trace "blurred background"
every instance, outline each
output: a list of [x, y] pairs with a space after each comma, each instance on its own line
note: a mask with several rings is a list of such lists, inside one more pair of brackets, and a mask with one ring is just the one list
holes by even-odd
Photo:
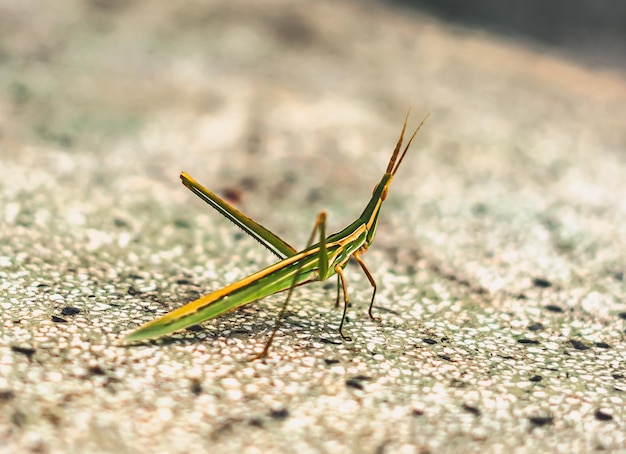
[[[434, 452], [591, 452], [624, 447], [624, 362], [626, 230], [626, 79], [624, 75], [624, 2], [570, 0], [509, 2], [305, 0], [135, 0], [0, 0], [0, 295], [4, 329], [0, 328], [0, 439], [14, 437], [6, 452], [95, 452], [174, 452], [180, 451], [183, 438], [192, 452], [292, 452], [298, 440], [312, 440], [313, 452], [427, 451]], [[280, 306], [282, 297], [236, 311], [186, 336], [189, 342], [168, 341], [155, 347], [120, 349], [114, 346], [124, 332], [192, 299], [256, 271], [276, 259], [185, 190], [178, 177], [182, 169], [298, 248], [306, 243], [316, 212], [328, 210], [328, 231], [337, 231], [358, 216], [388, 160], [409, 105], [413, 107], [409, 128], [431, 112], [395, 180], [367, 264], [380, 286], [376, 297], [384, 323], [374, 325], [365, 309], [372, 292], [364, 274], [350, 270], [352, 347], [316, 341], [336, 334], [339, 318], [333, 307], [334, 284], [299, 288], [281, 339], [280, 365], [248, 373], [251, 349], [260, 348]], [[289, 419], [261, 416], [288, 407]], [[349, 387], [361, 373], [373, 378]], [[308, 362], [309, 355], [334, 361]], [[3, 411], [14, 423], [2, 424]]]
[[485, 0], [478, 2], [469, 2], [462, 0], [385, 0], [389, 3], [418, 9], [450, 22], [474, 28], [483, 29], [513, 38], [542, 44], [571, 57], [576, 58], [589, 64], [626, 69], [626, 3], [609, 0], [531, 0], [520, 2], [504, 2], [496, 0]]
[[[536, 50], [536, 55], [562, 55], [592, 69], [626, 70], [626, 3], [604, 0], [540, 1], [536, 0], [507, 4], [494, 0], [467, 2], [459, 0], [382, 0], [378, 2], [345, 2], [314, 7], [296, 2], [272, 1], [253, 6], [225, 1], [164, 3], [157, 7], [141, 1], [131, 4], [118, 0], [69, 0], [46, 4], [0, 0], [0, 134], [18, 140], [32, 137], [67, 148], [96, 135], [98, 141], [134, 133], [146, 122], [146, 115], [160, 109], [187, 103], [185, 107], [199, 107], [199, 97], [206, 97], [202, 112], [217, 104], [221, 88], [211, 81], [212, 93], [200, 93], [199, 86], [210, 78], [231, 73], [238, 77], [259, 78], [283, 88], [299, 77], [307, 80], [315, 69], [330, 63], [334, 72], [320, 72], [334, 89], [359, 90], [347, 87], [351, 76], [348, 62], [367, 56], [361, 46], [370, 46], [370, 56], [374, 62], [375, 47], [389, 32], [372, 24], [358, 25], [358, 20], [387, 21], [384, 5], [395, 14], [419, 17], [421, 26], [406, 26], [405, 45], [413, 45], [416, 57], [428, 46], [430, 52], [415, 70], [417, 76], [439, 71], [452, 64], [451, 54], [465, 52], [466, 37], [485, 32], [484, 41], [495, 42], [501, 37]], [[446, 33], [456, 33], [458, 42], [438, 48], [439, 43], [428, 34], [428, 21], [446, 26]], [[474, 64], [494, 57], [484, 49], [475, 49]], [[315, 76], [320, 90], [332, 89]], [[407, 96], [414, 99], [429, 94], [416, 92]], [[337, 32], [340, 27], [350, 31], [344, 36]], [[371, 62], [365, 68], [373, 70]]]

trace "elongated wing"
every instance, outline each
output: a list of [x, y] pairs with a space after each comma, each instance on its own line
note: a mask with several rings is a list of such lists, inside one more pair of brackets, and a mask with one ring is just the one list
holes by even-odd
[[286, 290], [295, 285], [300, 285], [318, 279], [318, 257], [316, 249], [301, 252], [293, 256], [276, 263], [243, 279], [191, 302], [157, 319], [142, 326], [124, 338], [123, 343], [136, 342], [159, 337], [194, 325], [216, 317], [236, 308], [263, 298], [272, 294]]

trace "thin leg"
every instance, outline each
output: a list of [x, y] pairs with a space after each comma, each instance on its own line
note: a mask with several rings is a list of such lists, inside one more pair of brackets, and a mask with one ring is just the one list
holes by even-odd
[[339, 265], [335, 266], [335, 270], [340, 279], [343, 288], [344, 298], [344, 308], [342, 318], [339, 329], [339, 332], [343, 339], [350, 341], [353, 340], [348, 336], [344, 335], [342, 330], [346, 316], [349, 300], [346, 283], [343, 271]]
[[372, 312], [374, 300], [377, 288], [377, 285], [372, 275], [367, 268], [365, 264], [359, 254], [356, 251], [352, 256], [358, 263], [361, 267], [368, 279], [370, 283], [373, 288], [373, 291], [371, 300], [368, 313], [369, 313], [370, 318], [374, 320], [378, 320], [373, 316]]
[[[308, 247], [312, 244], [316, 234], [319, 230], [321, 239], [320, 240], [320, 263], [319, 267], [320, 279], [324, 278], [328, 267], [328, 260], [326, 252], [325, 231], [326, 213], [322, 210], [318, 215], [313, 229], [306, 247]], [[281, 310], [277, 319], [273, 330], [261, 353], [251, 358], [250, 360], [262, 359], [267, 357], [271, 345], [285, 315], [287, 307], [301, 272], [301, 265], [295, 273], [292, 285], [289, 289]], [[322, 249], [324, 253], [324, 258], [321, 257]]]

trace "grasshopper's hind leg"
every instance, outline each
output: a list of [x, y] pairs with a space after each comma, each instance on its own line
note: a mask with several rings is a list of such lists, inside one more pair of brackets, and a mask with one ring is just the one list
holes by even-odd
[[[319, 267], [318, 265], [320, 280], [325, 279], [328, 268], [328, 257], [326, 251], [326, 230], [325, 226], [326, 222], [326, 212], [323, 211], [318, 214], [313, 230], [307, 243], [307, 248], [312, 244], [317, 233], [319, 230], [320, 240]], [[251, 360], [262, 359], [267, 357], [270, 347], [285, 315], [287, 307], [297, 283], [303, 266], [300, 266], [295, 273], [292, 285], [289, 289], [273, 330], [261, 353], [251, 358]]]

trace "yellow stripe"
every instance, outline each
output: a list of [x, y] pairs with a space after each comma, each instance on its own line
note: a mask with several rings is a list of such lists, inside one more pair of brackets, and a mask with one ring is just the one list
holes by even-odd
[[337, 257], [347, 245], [357, 240], [360, 235], [366, 230], [366, 225], [361, 225], [353, 232], [349, 235], [342, 239], [328, 245], [327, 244], [327, 248], [331, 248], [338, 243], [340, 246], [337, 250], [334, 255], [329, 258], [329, 263], [333, 263]]
[[302, 252], [281, 261], [247, 277], [240, 280], [221, 289], [217, 290], [183, 306], [171, 313], [173, 315], [176, 311], [176, 318], [183, 317], [193, 314], [206, 306], [219, 299], [268, 275], [316, 252], [315, 249], [306, 253]]
[[[177, 319], [194, 314], [206, 306], [224, 297], [241, 288], [253, 283], [258, 280], [300, 260], [314, 255], [319, 254], [319, 246], [311, 250], [298, 253], [247, 277], [225, 287], [208, 294], [179, 308], [167, 315]], [[361, 233], [365, 230], [365, 225], [362, 225], [352, 233], [346, 237], [335, 242], [327, 244], [328, 249], [339, 246], [337, 250], [333, 256], [329, 257], [329, 263], [333, 263], [337, 257], [347, 245], [356, 240]]]
[[[371, 230], [373, 222], [374, 222], [375, 216], [372, 216], [368, 221], [366, 226], [368, 231]], [[377, 213], [382, 203], [382, 199], [380, 197], [377, 202], [376, 208], [373, 211], [373, 213]]]

